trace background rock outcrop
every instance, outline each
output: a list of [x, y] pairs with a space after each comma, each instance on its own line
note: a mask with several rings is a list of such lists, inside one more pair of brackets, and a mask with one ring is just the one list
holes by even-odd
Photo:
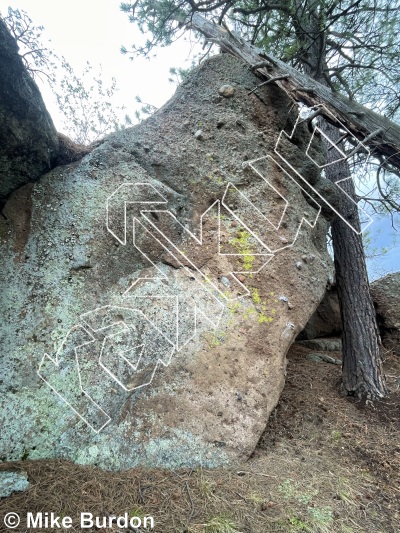
[[335, 285], [329, 285], [328, 288], [320, 304], [309, 320], [305, 328], [299, 335], [298, 340], [311, 340], [321, 337], [340, 336], [342, 331], [342, 327], [337, 289]]
[[383, 344], [387, 349], [392, 350], [398, 355], [400, 355], [400, 272], [387, 275], [371, 284], [371, 292], [376, 310], [378, 323], [380, 330]]
[[[0, 396], [1, 409], [0, 456], [3, 460], [62, 457], [111, 469], [129, 468], [138, 465], [171, 467], [224, 465], [247, 458], [253, 451], [284, 386], [287, 349], [320, 302], [333, 269], [325, 242], [327, 224], [313, 198], [300, 188], [281, 161], [274, 160], [274, 146], [281, 130], [292, 127], [298, 113], [283, 92], [271, 84], [250, 93], [260, 82], [247, 65], [223, 53], [203, 63], [177, 91], [172, 100], [147, 121], [134, 128], [113, 134], [78, 163], [58, 168], [13, 193], [6, 205], [7, 219], [1, 224], [1, 301], [3, 321]], [[294, 139], [287, 139], [280, 148], [294, 166], [303, 166], [309, 134], [305, 124]], [[313, 168], [312, 183], [323, 184]], [[224, 85], [234, 88], [227, 93], [219, 91]]]
[[[377, 320], [383, 345], [387, 350], [392, 350], [400, 356], [400, 273], [396, 272], [385, 276], [373, 282], [370, 287], [371, 292], [377, 316]], [[322, 337], [337, 337], [341, 335], [342, 327], [338, 297], [336, 286], [329, 285], [329, 289], [326, 292], [319, 306], [309, 320], [305, 328], [299, 335], [297, 340], [310, 340]]]
[[47, 111], [38, 87], [27, 71], [18, 52], [18, 45], [8, 30], [5, 23], [0, 18], [0, 168], [0, 209], [12, 191], [27, 183], [35, 180], [53, 167], [58, 153], [58, 141], [57, 134], [51, 118]]

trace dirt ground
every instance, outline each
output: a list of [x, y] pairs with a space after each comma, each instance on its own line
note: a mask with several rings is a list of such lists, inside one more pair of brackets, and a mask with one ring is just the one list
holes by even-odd
[[[172, 471], [136, 469], [125, 472], [112, 473], [63, 461], [23, 461], [0, 465], [1, 470], [11, 467], [27, 471], [31, 486], [29, 490], [0, 500], [0, 531], [5, 531], [2, 521], [4, 514], [12, 511], [20, 513], [46, 511], [73, 518], [73, 527], [62, 531], [92, 531], [80, 528], [77, 516], [81, 511], [90, 512], [95, 516], [127, 515], [144, 520], [144, 516], [154, 516], [156, 533], [267, 533], [271, 532], [356, 533], [400, 533], [400, 357], [385, 354], [385, 370], [391, 392], [388, 398], [378, 404], [363, 407], [356, 400], [339, 396], [340, 366], [306, 360], [309, 349], [294, 344], [289, 354], [287, 381], [281, 399], [253, 456], [239, 468], [208, 470], [204, 469]], [[23, 519], [20, 528], [12, 531], [27, 531]], [[130, 531], [151, 531], [132, 527]], [[128, 531], [115, 528], [106, 531]], [[330, 352], [337, 358], [340, 353]]]

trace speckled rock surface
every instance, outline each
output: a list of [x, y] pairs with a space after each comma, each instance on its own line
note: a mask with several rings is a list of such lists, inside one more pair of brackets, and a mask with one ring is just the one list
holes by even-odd
[[[247, 458], [253, 451], [284, 386], [287, 349], [319, 304], [332, 271], [325, 238], [327, 224], [314, 202], [271, 157], [280, 130], [294, 123], [296, 111], [283, 93], [272, 84], [248, 94], [260, 82], [243, 63], [223, 53], [204, 63], [178, 90], [172, 100], [150, 119], [134, 128], [113, 135], [80, 162], [59, 168], [15, 192], [6, 205], [7, 219], [1, 226], [1, 297], [2, 319], [0, 375], [0, 457], [3, 461], [23, 458], [61, 457], [110, 469], [122, 469], [140, 465], [169, 467], [231, 464]], [[286, 139], [280, 149], [299, 168], [305, 162], [307, 127], [291, 141]], [[218, 93], [222, 85], [234, 86], [234, 95], [227, 99]], [[312, 169], [313, 184], [319, 181], [316, 171]]]
[[4, 498], [9, 496], [15, 492], [20, 492], [28, 489], [30, 485], [28, 480], [27, 473], [22, 471], [2, 471], [0, 474], [0, 498]]
[[378, 322], [382, 338], [382, 342], [387, 349], [392, 350], [398, 355], [400, 355], [400, 272], [387, 275], [377, 280], [371, 284], [371, 292], [376, 310]]

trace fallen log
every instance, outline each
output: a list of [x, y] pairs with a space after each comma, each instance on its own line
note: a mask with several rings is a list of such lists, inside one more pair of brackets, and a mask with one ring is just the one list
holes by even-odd
[[309, 107], [322, 106], [321, 112], [329, 121], [338, 126], [342, 124], [358, 139], [367, 145], [374, 154], [383, 158], [387, 164], [400, 170], [400, 126], [385, 117], [346, 97], [339, 93], [332, 91], [327, 87], [276, 58], [270, 54], [248, 43], [238, 35], [226, 28], [212, 23], [196, 12], [192, 16], [189, 22], [191, 27], [205, 36], [207, 40], [214, 42], [220, 46], [221, 50], [242, 59], [250, 65], [251, 69], [267, 80], [275, 83], [280, 87], [296, 102], [303, 103]]

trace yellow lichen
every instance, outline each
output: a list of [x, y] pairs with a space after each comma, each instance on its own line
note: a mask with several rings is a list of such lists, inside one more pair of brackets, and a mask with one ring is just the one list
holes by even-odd
[[254, 303], [259, 304], [261, 301], [260, 295], [258, 289], [256, 288], [251, 288], [251, 293], [252, 299]]
[[244, 271], [248, 272], [252, 270], [255, 259], [254, 251], [250, 242], [249, 244], [250, 232], [242, 230], [237, 233], [237, 236], [229, 240], [229, 243], [232, 244], [239, 254], [243, 256], [243, 267]]
[[[268, 295], [266, 299], [262, 299], [258, 289], [255, 287], [251, 287], [249, 288], [252, 301], [256, 307], [250, 310], [248, 309], [244, 314], [245, 319], [251, 318], [255, 313], [257, 316], [257, 320], [259, 324], [268, 324], [273, 321], [276, 310], [272, 309], [268, 312], [269, 307]], [[269, 296], [273, 296], [275, 293], [269, 293]]]

